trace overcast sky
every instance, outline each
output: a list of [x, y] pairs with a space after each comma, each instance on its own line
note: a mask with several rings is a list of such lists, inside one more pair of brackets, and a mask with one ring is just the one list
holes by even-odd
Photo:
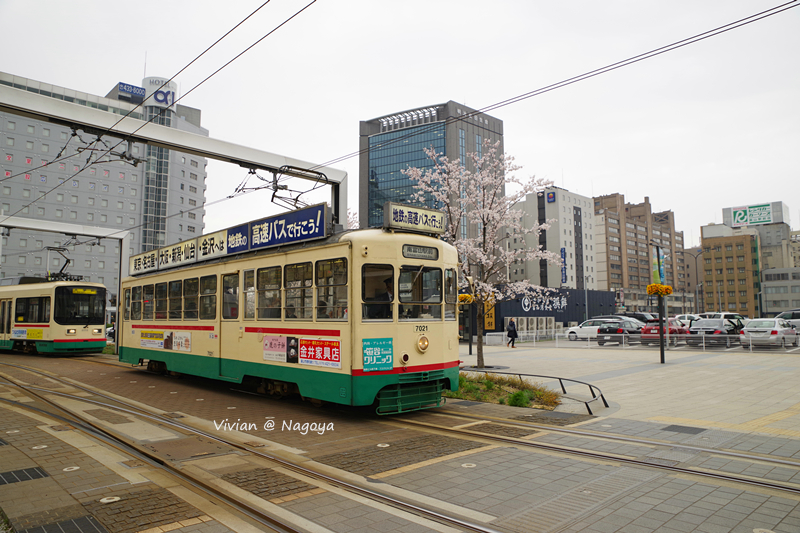
[[[358, 122], [397, 111], [453, 100], [478, 109], [694, 35], [779, 5], [781, 0], [578, 0], [569, 2], [517, 1], [319, 0], [181, 101], [202, 110], [202, 122], [212, 137], [321, 164], [358, 150]], [[548, 178], [558, 186], [588, 196], [620, 192], [633, 204], [649, 197], [655, 211], [672, 210], [689, 243], [699, 242], [700, 225], [721, 221], [721, 208], [777, 201], [788, 203], [793, 230], [800, 224], [798, 173], [800, 158], [800, 6], [700, 43], [489, 112], [504, 122], [506, 151], [523, 167], [521, 174]], [[171, 77], [264, 1], [139, 1], [125, 4], [86, 0], [56, 1], [0, 0], [4, 49], [0, 62], [2, 71], [102, 96], [120, 81], [139, 85], [144, 75]], [[181, 95], [306, 5], [309, 1], [274, 0], [177, 78]], [[207, 207], [206, 232], [278, 212], [266, 190]], [[231, 165], [209, 162], [207, 203], [226, 197], [244, 180], [247, 171]], [[354, 157], [334, 166], [349, 172], [349, 207], [357, 209], [358, 160]]]

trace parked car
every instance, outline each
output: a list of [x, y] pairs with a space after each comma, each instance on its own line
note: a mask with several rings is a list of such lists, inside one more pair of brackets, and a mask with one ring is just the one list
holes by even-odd
[[640, 341], [640, 336], [643, 324], [637, 320], [626, 318], [621, 319], [604, 323], [598, 328], [597, 337], [597, 341], [598, 345], [602, 345], [615, 342], [621, 345], [625, 343], [636, 342]]
[[645, 324], [649, 321], [657, 318], [658, 317], [650, 313], [645, 312], [641, 312], [635, 311], [637, 312], [626, 312], [618, 314], [618, 316], [626, 317], [630, 318], [634, 318], [641, 322], [641, 323]]
[[743, 347], [758, 346], [779, 346], [784, 347], [788, 345], [800, 346], [800, 336], [794, 326], [786, 320], [781, 318], [758, 318], [750, 321], [740, 332], [740, 341]]
[[703, 345], [725, 345], [729, 347], [734, 344], [739, 342], [739, 332], [744, 327], [741, 321], [719, 318], [712, 318], [710, 319], [701, 319], [695, 322], [689, 329], [689, 334], [686, 338], [687, 344], [696, 346]]
[[641, 320], [631, 317], [627, 317], [624, 315], [601, 315], [599, 316], [593, 317], [593, 319], [609, 319], [616, 320], [628, 318], [629, 319], [639, 323], [643, 326], [646, 324]]
[[720, 318], [737, 321], [738, 320], [744, 326], [749, 320], [748, 318], [736, 313], [724, 312], [719, 313], [715, 313], [709, 318]]
[[694, 314], [682, 314], [674, 316], [674, 318], [681, 321], [687, 328], [694, 322], [702, 318], [698, 315]]
[[[665, 343], [668, 342], [674, 346], [680, 341], [685, 341], [686, 337], [689, 333], [689, 328], [681, 321], [675, 318], [669, 318], [668, 336], [667, 333], [667, 328], [663, 328], [665, 331]], [[641, 332], [641, 341], [643, 345], [660, 344], [659, 335], [660, 327], [657, 319], [645, 325]]]
[[800, 329], [800, 309], [794, 309], [780, 313], [775, 317], [786, 320], [792, 324], [798, 329]]
[[578, 326], [571, 327], [567, 331], [567, 336], [571, 341], [575, 341], [579, 339], [595, 339], [597, 335], [597, 331], [600, 325], [614, 319], [592, 319], [585, 321]]

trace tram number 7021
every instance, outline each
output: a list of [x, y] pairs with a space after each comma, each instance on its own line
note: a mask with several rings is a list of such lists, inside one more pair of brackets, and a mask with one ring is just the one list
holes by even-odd
[[418, 332], [427, 332], [428, 330], [428, 326], [426, 325], [416, 325], [415, 327], [415, 331]]

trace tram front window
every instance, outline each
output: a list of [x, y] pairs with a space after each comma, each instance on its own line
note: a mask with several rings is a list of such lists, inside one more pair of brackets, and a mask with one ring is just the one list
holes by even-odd
[[391, 265], [364, 265], [362, 272], [362, 281], [363, 319], [393, 319], [394, 283], [394, 273]]
[[399, 292], [399, 320], [442, 320], [442, 269], [420, 266], [401, 266], [398, 288]]
[[85, 325], [104, 324], [105, 318], [106, 289], [97, 287], [55, 287], [55, 301], [53, 315], [55, 322], [64, 325]]

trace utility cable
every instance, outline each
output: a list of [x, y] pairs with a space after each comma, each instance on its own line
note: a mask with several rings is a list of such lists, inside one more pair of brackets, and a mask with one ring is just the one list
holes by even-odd
[[[458, 117], [449, 117], [443, 121], [446, 125], [460, 121], [465, 121], [478, 115], [484, 113], [588, 79], [683, 47], [752, 23], [796, 7], [800, 6], [800, 0], [793, 0], [786, 3], [707, 31], [637, 55], [531, 91], [487, 106], [483, 108], [462, 115]], [[415, 136], [429, 132], [441, 126], [441, 122], [438, 122], [382, 143], [376, 147], [367, 148], [341, 156], [311, 168], [313, 170], [338, 163], [378, 148], [385, 148], [399, 142], [403, 142]]]
[[[225, 64], [209, 76], [195, 86], [189, 91], [173, 102], [173, 105], [189, 94], [233, 62], [244, 54], [297, 16], [317, 1], [313, 0], [312, 1], [283, 22], [278, 25], [265, 35]], [[27, 207], [29, 207], [55, 190], [59, 188], [65, 183], [78, 175], [90, 165], [88, 164], [66, 179], [60, 184], [41, 195], [36, 199], [21, 208], [15, 212], [0, 220], [0, 224], [8, 218], [8, 216], [13, 216], [20, 212]], [[163, 108], [160, 112], [131, 133], [131, 135], [139, 131], [150, 122], [161, 116], [161, 114], [168, 108]], [[104, 157], [125, 140], [120, 140], [119, 142], [98, 157], [98, 159]], [[257, 11], [271, 0], [268, 0], [255, 11]], [[183, 72], [188, 65], [178, 72]], [[126, 117], [123, 117], [115, 124], [117, 124]], [[236, 27], [240, 26], [243, 21], [236, 25]], [[97, 137], [98, 141], [102, 135], [102, 134]], [[173, 79], [177, 74], [167, 82], [167, 83]], [[224, 34], [227, 36], [230, 32]], [[220, 42], [221, 38], [216, 42]], [[191, 62], [193, 63], [197, 58]]]

